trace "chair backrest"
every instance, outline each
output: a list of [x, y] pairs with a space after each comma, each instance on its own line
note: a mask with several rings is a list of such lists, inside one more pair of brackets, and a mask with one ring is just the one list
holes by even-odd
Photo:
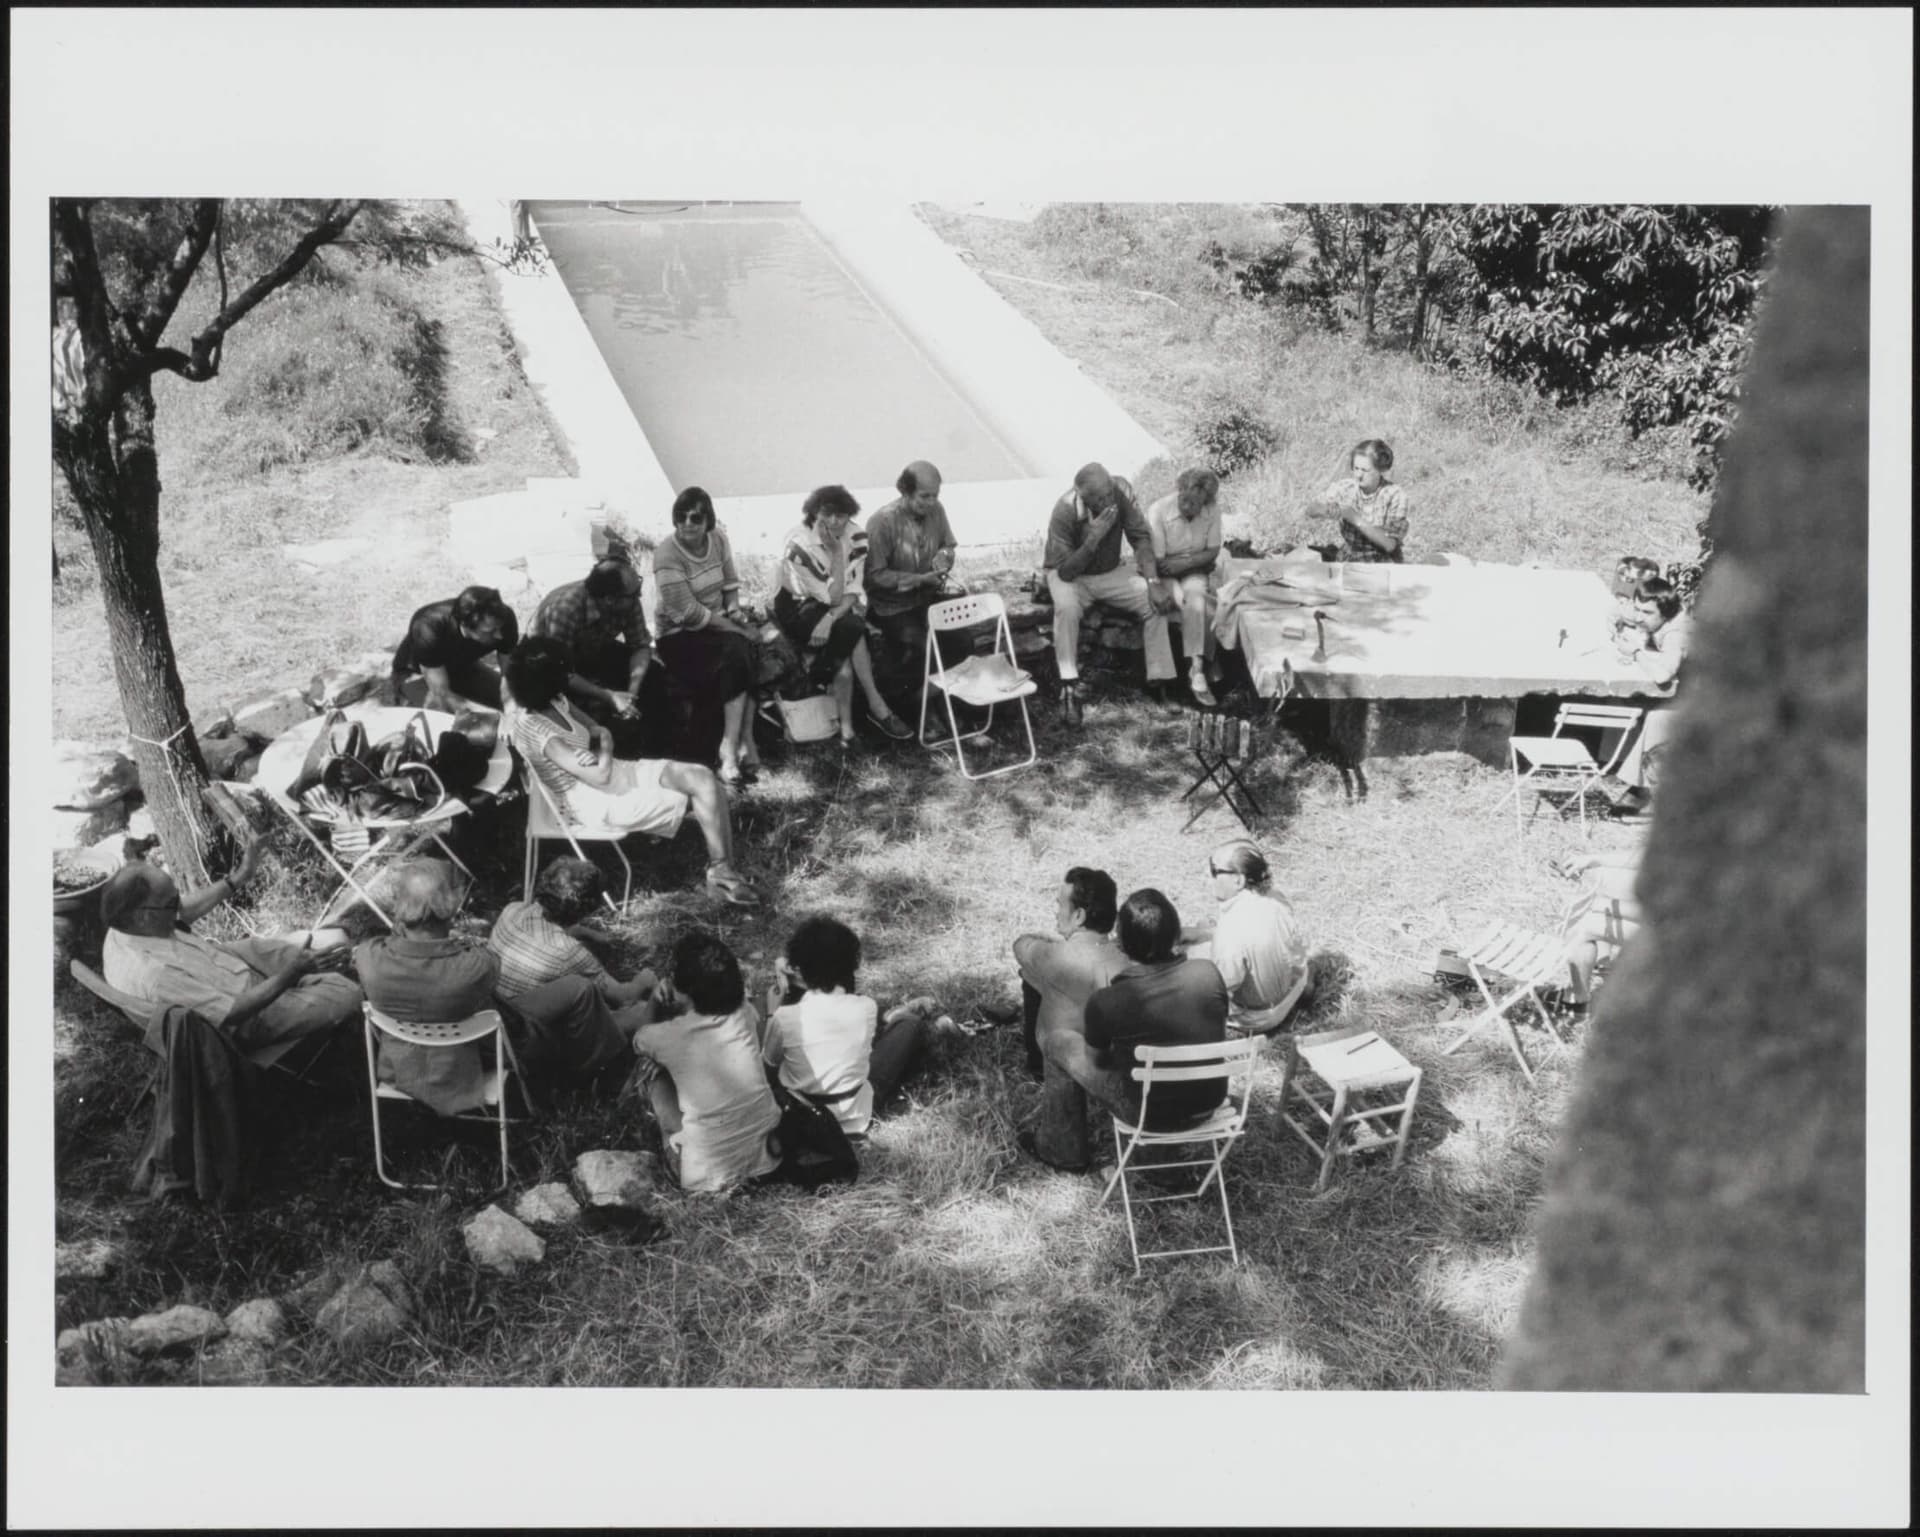
[[510, 756], [519, 763], [523, 775], [530, 787], [539, 786], [539, 794], [529, 788], [530, 817], [534, 806], [538, 805], [544, 796], [549, 811], [555, 815], [556, 823], [566, 821], [565, 785], [557, 782], [562, 770], [545, 758], [544, 752], [530, 753], [511, 734], [512, 714], [503, 717], [502, 730], [509, 735]]
[[989, 592], [935, 602], [927, 611], [927, 622], [930, 630], [946, 630], [1004, 618], [1006, 612], [1004, 599], [997, 593]]
[[1602, 774], [1613, 772], [1624, 755], [1631, 730], [1644, 713], [1641, 707], [1603, 705], [1569, 702], [1561, 705], [1556, 715], [1552, 736], [1559, 737], [1567, 728], [1599, 730], [1603, 747], [1606, 732], [1617, 733], [1612, 750], [1601, 767]]
[[1226, 1079], [1228, 1099], [1233, 1102], [1232, 1125], [1235, 1130], [1244, 1123], [1249, 1107], [1257, 1059], [1263, 1043], [1259, 1037], [1175, 1046], [1138, 1045], [1134, 1050], [1139, 1065], [1132, 1069], [1132, 1077], [1142, 1085], [1141, 1124], [1145, 1124], [1153, 1085]]
[[458, 1046], [490, 1036], [502, 1028], [501, 1014], [495, 1009], [482, 1010], [465, 1019], [445, 1022], [401, 1022], [369, 1003], [362, 1003], [368, 1027], [390, 1035], [403, 1042], [429, 1048]]
[[114, 987], [99, 974], [78, 959], [70, 960], [69, 971], [74, 980], [101, 1001], [118, 1011], [144, 1040], [148, 1023], [157, 1005], [124, 992]]

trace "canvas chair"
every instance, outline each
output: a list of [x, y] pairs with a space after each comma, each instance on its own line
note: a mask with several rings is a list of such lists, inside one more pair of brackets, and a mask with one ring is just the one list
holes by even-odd
[[609, 893], [603, 891], [603, 900], [616, 917], [622, 914], [631, 898], [633, 869], [620, 843], [630, 834], [617, 829], [570, 823], [541, 776], [531, 764], [526, 764], [524, 773], [529, 785], [528, 813], [523, 876], [523, 900], [531, 902], [537, 872], [539, 844], [549, 841], [567, 841], [576, 856], [584, 860], [587, 856], [582, 846], [583, 841], [607, 843], [611, 845], [624, 870], [623, 895], [617, 906]]
[[[982, 779], [1028, 767], [1038, 759], [1027, 701], [1037, 687], [1030, 675], [1018, 666], [1003, 597], [989, 592], [934, 603], [928, 611], [922, 698], [918, 736], [923, 747], [954, 748], [962, 774], [969, 779]], [[1029, 751], [1023, 760], [978, 774], [968, 767], [964, 743], [989, 735], [997, 706], [1018, 703]], [[997, 623], [993, 649], [988, 656], [973, 655], [951, 668], [938, 669], [937, 634], [989, 622]], [[936, 687], [944, 699], [951, 735], [930, 741], [926, 733], [931, 698]], [[961, 733], [954, 708], [954, 699], [988, 712], [984, 725], [971, 732]]]
[[[1634, 727], [1645, 713], [1641, 707], [1597, 705], [1569, 702], [1559, 707], [1552, 732], [1547, 737], [1510, 737], [1509, 758], [1514, 781], [1499, 805], [1510, 795], [1515, 801], [1516, 837], [1524, 836], [1525, 826], [1519, 811], [1523, 791], [1535, 792], [1531, 813], [1536, 813], [1542, 796], [1571, 793], [1577, 800], [1583, 840], [1587, 835], [1586, 796], [1615, 772], [1627, 749]], [[1565, 734], [1570, 729], [1599, 731], [1603, 751], [1608, 735], [1613, 735], [1613, 749], [1601, 762], [1583, 739]]]
[[503, 1191], [510, 1182], [506, 1098], [509, 1077], [519, 1072], [499, 1011], [487, 1009], [461, 1021], [424, 1023], [398, 1021], [368, 1003], [363, 1005], [365, 1042], [372, 1117], [376, 1171], [382, 1182], [395, 1189], [438, 1189], [436, 1184], [407, 1184], [390, 1177], [385, 1164], [380, 1107], [382, 1101], [418, 1103], [411, 1095], [393, 1085], [379, 1081], [376, 1032], [384, 1033], [399, 1041], [425, 1048], [452, 1048], [490, 1039], [497, 1041], [497, 1062], [487, 1075], [484, 1109], [443, 1118], [456, 1121], [498, 1124], [501, 1181], [496, 1188]]
[[1348, 1026], [1294, 1037], [1282, 1061], [1281, 1114], [1283, 1121], [1321, 1160], [1315, 1190], [1325, 1191], [1339, 1159], [1391, 1147], [1393, 1168], [1403, 1161], [1423, 1074], [1374, 1031], [1363, 1026]]
[[[1223, 1173], [1223, 1162], [1245, 1130], [1261, 1039], [1249, 1039], [1180, 1046], [1137, 1046], [1133, 1078], [1142, 1085], [1139, 1117], [1131, 1122], [1117, 1114], [1111, 1117], [1118, 1163], [1102, 1194], [1103, 1205], [1117, 1187], [1121, 1191], [1136, 1275], [1143, 1259], [1225, 1252], [1238, 1264], [1238, 1254]], [[1140, 1250], [1129, 1178], [1142, 1166], [1156, 1175], [1168, 1169], [1204, 1168], [1208, 1171], [1195, 1191], [1138, 1196], [1141, 1205], [1178, 1200], [1199, 1200], [1210, 1186], [1217, 1186], [1227, 1238], [1225, 1245], [1145, 1252]], [[1228, 1096], [1212, 1115], [1198, 1125], [1166, 1132], [1145, 1129], [1155, 1084], [1226, 1080]], [[1208, 1150], [1205, 1156], [1135, 1167], [1134, 1156], [1140, 1149], [1159, 1147], [1202, 1147]]]

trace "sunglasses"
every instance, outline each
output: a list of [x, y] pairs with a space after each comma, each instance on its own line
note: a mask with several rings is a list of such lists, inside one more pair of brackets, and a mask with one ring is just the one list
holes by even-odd
[[678, 526], [695, 527], [707, 526], [711, 520], [705, 512], [688, 514], [682, 518]]

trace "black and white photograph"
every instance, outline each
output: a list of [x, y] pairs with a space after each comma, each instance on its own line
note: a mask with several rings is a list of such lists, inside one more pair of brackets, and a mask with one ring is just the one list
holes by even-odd
[[26, 9], [12, 12], [9, 1525], [1904, 1525], [1910, 1514], [1911, 11]]

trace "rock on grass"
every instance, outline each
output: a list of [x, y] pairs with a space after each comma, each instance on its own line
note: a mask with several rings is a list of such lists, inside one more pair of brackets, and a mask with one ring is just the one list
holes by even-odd
[[150, 1357], [172, 1351], [192, 1348], [221, 1339], [227, 1334], [227, 1326], [220, 1315], [206, 1308], [183, 1304], [158, 1313], [135, 1318], [126, 1330], [126, 1346], [135, 1356]]
[[464, 1226], [463, 1235], [469, 1256], [477, 1267], [505, 1275], [512, 1275], [524, 1264], [538, 1264], [545, 1256], [545, 1243], [522, 1222], [496, 1205], [490, 1204]]

